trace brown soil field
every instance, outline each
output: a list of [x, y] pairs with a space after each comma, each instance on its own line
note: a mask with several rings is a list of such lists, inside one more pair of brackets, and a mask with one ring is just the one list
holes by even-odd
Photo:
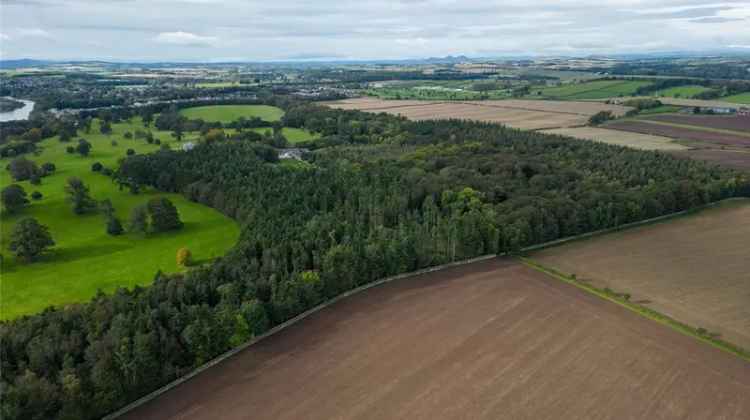
[[667, 150], [672, 151], [683, 150], [687, 150], [688, 147], [675, 143], [672, 138], [637, 133], [593, 127], [576, 127], [574, 128], [566, 128], [547, 130], [542, 130], [542, 132], [550, 134], [555, 134], [577, 138], [591, 140], [611, 144], [631, 147], [644, 150]]
[[707, 161], [713, 163], [730, 168], [739, 170], [750, 171], [750, 151], [746, 150], [730, 150], [708, 149], [697, 149], [695, 150], [670, 152], [675, 156]]
[[750, 147], [750, 137], [719, 132], [714, 132], [702, 130], [694, 130], [687, 128], [677, 127], [643, 121], [625, 120], [620, 120], [609, 123], [604, 126], [606, 128], [667, 137], [684, 140], [700, 142], [709, 144], [733, 146]]
[[446, 119], [465, 119], [499, 123], [521, 129], [543, 129], [581, 126], [586, 124], [589, 116], [603, 110], [608, 110], [617, 115], [623, 115], [631, 108], [594, 102], [550, 101], [521, 100], [448, 102], [387, 100], [371, 98], [356, 98], [323, 103], [329, 106], [344, 109], [355, 109], [374, 112], [385, 112], [400, 115], [413, 120]]
[[125, 415], [125, 419], [406, 419], [414, 420], [471, 419], [750, 419], [750, 363], [522, 265], [513, 260], [495, 259], [388, 283], [344, 299], [263, 340]]
[[630, 293], [633, 300], [647, 300], [647, 306], [694, 327], [702, 327], [712, 332], [719, 332], [722, 338], [746, 348], [750, 348], [750, 199], [732, 202], [688, 216], [657, 224], [605, 235], [543, 250], [532, 254], [532, 258], [542, 264], [568, 274], [572, 274], [599, 287], [608, 287], [620, 293]]
[[750, 117], [730, 116], [688, 115], [667, 114], [663, 115], [655, 115], [644, 118], [649, 120], [688, 125], [725, 130], [731, 130], [736, 131], [750, 135]]

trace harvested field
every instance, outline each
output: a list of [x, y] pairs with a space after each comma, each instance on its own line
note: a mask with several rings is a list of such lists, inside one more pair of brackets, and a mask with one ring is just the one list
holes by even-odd
[[750, 151], [744, 150], [730, 150], [708, 149], [697, 149], [686, 151], [676, 151], [671, 153], [676, 156], [706, 161], [730, 168], [745, 171], [750, 171]]
[[724, 132], [716, 132], [679, 127], [649, 122], [645, 120], [619, 120], [605, 125], [605, 128], [674, 138], [676, 139], [700, 142], [709, 144], [731, 146], [750, 147], [750, 137], [738, 134], [731, 134]]
[[631, 147], [644, 150], [687, 150], [687, 147], [674, 142], [671, 138], [623, 131], [592, 127], [578, 127], [576, 128], [567, 128], [547, 130], [543, 130], [544, 133], [562, 135], [582, 139], [597, 141], [609, 144]]
[[581, 126], [586, 124], [590, 116], [602, 110], [608, 110], [619, 116], [624, 114], [631, 108], [615, 105], [611, 105], [595, 102], [546, 101], [524, 100], [478, 101], [445, 102], [421, 101], [384, 100], [370, 98], [357, 98], [325, 103], [330, 106], [343, 109], [356, 109], [375, 112], [384, 112], [400, 115], [413, 120], [448, 119], [465, 119], [499, 123], [521, 129], [538, 129]]
[[511, 260], [495, 259], [389, 283], [347, 298], [254, 345], [124, 416], [128, 419], [295, 419], [570, 419], [660, 418], [665, 419], [750, 418], [750, 363], [540, 273]]
[[656, 115], [648, 117], [645, 119], [656, 121], [678, 124], [725, 130], [732, 130], [741, 132], [750, 137], [750, 117], [734, 116], [689, 115], [663, 114], [665, 115]]
[[648, 300], [648, 306], [687, 324], [720, 333], [722, 338], [746, 348], [750, 347], [750, 199], [726, 203], [721, 206], [689, 216], [661, 223], [597, 237], [543, 250], [532, 254], [532, 258], [544, 265], [587, 281], [598, 287], [608, 287], [618, 292], [632, 294], [632, 300]]

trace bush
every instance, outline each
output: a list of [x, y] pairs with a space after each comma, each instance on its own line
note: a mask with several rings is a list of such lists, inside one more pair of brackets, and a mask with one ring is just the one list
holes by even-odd
[[177, 250], [176, 261], [178, 266], [185, 267], [192, 265], [192, 255], [190, 250], [184, 247]]
[[76, 150], [75, 149], [73, 146], [70, 146], [66, 147], [66, 152], [69, 154], [74, 154]]
[[88, 156], [90, 152], [92, 146], [91, 145], [87, 140], [83, 139], [79, 139], [78, 146], [77, 144], [76, 151], [82, 156]]
[[111, 142], [111, 146], [116, 147], [114, 146], [118, 146], [118, 142], [116, 140], [112, 140]]
[[37, 200], [41, 200], [43, 197], [42, 193], [38, 191], [34, 191], [31, 195], [32, 199]]
[[42, 165], [42, 168], [46, 174], [50, 174], [56, 171], [56, 167], [53, 163], [49, 162], [47, 162]]
[[131, 156], [135, 154], [136, 153], [134, 149], [130, 148], [131, 149], [127, 149], [126, 154], [127, 156]]
[[615, 118], [614, 114], [610, 111], [600, 111], [590, 117], [588, 121], [590, 125], [598, 125]]
[[30, 184], [35, 185], [40, 185], [41, 183], [41, 178], [38, 173], [37, 175], [35, 172], [29, 179]]
[[155, 138], [153, 143], [157, 145], [160, 145], [161, 144], [161, 140], [157, 138], [156, 140]]
[[113, 170], [109, 168], [105, 167], [103, 169], [102, 167], [101, 173], [106, 176], [112, 176], [113, 174]]
[[91, 168], [93, 172], [98, 172], [102, 171], [103, 167], [103, 165], [99, 162], [94, 162], [96, 163], [92, 164]]

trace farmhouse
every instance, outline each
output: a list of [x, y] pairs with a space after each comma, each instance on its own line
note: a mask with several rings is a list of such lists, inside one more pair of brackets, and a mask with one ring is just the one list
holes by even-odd
[[309, 151], [307, 149], [299, 148], [288, 148], [280, 150], [279, 155], [279, 159], [291, 159], [302, 160], [302, 156]]

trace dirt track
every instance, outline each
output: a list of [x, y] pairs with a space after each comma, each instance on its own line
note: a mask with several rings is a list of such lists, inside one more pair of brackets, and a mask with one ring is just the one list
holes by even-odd
[[491, 260], [386, 284], [352, 296], [255, 345], [125, 416], [129, 419], [621, 419], [750, 419], [750, 364], [742, 360], [509, 260]]

